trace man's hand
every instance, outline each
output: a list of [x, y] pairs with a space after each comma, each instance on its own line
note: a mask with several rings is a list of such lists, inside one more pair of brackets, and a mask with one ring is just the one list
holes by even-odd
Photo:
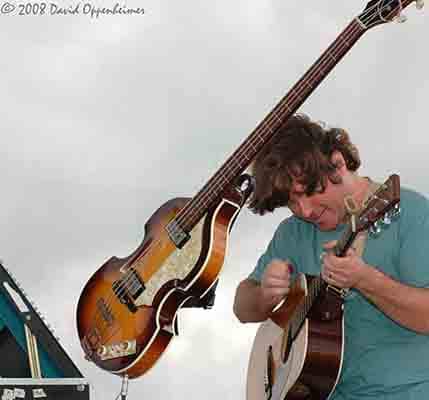
[[292, 266], [289, 262], [276, 259], [270, 262], [265, 271], [261, 280], [262, 300], [266, 305], [274, 306], [280, 302], [287, 294], [290, 288], [290, 274], [293, 270]]
[[367, 275], [371, 267], [365, 263], [362, 259], [354, 250], [350, 248], [344, 257], [337, 257], [331, 250], [335, 247], [336, 241], [327, 242], [323, 247], [327, 251], [322, 258], [322, 267], [321, 271], [322, 277], [327, 283], [342, 288], [358, 288], [359, 284]]

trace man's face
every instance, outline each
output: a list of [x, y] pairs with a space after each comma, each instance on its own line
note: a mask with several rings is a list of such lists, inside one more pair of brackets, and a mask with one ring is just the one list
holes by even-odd
[[326, 189], [322, 192], [316, 190], [315, 194], [307, 195], [305, 192], [305, 186], [296, 181], [293, 184], [290, 193], [290, 198], [287, 206], [297, 217], [314, 224], [322, 231], [330, 231], [335, 229], [339, 224], [343, 222], [345, 215], [344, 197], [345, 195], [342, 183], [334, 184], [327, 179]]

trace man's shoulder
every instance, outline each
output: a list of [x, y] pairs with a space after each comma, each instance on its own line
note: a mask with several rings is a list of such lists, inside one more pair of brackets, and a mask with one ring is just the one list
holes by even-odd
[[422, 194], [412, 189], [404, 187], [401, 187], [400, 198], [400, 207], [401, 211], [400, 215], [401, 227], [404, 228], [417, 224], [419, 225], [429, 220], [429, 199]]
[[401, 209], [408, 212], [413, 214], [418, 213], [429, 213], [429, 199], [424, 195], [410, 188], [405, 187], [401, 187], [400, 195], [400, 199]]
[[401, 186], [400, 194], [401, 200], [401, 202], [405, 202], [417, 205], [418, 206], [425, 206], [429, 205], [429, 200], [426, 196], [419, 192], [415, 190], [408, 187], [405, 187]]

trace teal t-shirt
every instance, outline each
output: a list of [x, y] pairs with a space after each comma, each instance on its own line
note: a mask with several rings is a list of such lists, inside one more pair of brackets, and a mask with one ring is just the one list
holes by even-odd
[[[344, 306], [345, 334], [344, 357], [340, 380], [330, 400], [421, 400], [429, 397], [429, 335], [419, 334], [400, 325], [393, 321], [356, 290], [352, 289], [346, 297]], [[368, 237], [363, 255], [365, 262], [375, 267], [399, 282], [416, 287], [429, 287], [429, 261], [427, 254], [429, 247], [429, 200], [412, 190], [401, 188], [401, 213], [399, 218], [386, 227], [378, 237]], [[295, 271], [313, 275], [320, 275], [320, 255], [326, 242], [339, 239], [346, 225], [339, 226], [335, 231], [321, 232], [312, 225], [293, 216], [280, 223], [265, 252], [260, 258], [249, 278], [259, 281], [266, 266], [274, 258], [288, 260], [294, 264]]]

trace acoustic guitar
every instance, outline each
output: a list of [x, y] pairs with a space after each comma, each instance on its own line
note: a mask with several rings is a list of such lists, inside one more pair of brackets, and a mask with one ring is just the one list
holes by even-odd
[[223, 164], [194, 197], [173, 199], [164, 204], [150, 217], [145, 226], [145, 236], [140, 246], [130, 255], [124, 258], [111, 257], [92, 276], [84, 287], [77, 305], [77, 331], [86, 358], [102, 369], [118, 375], [135, 378], [149, 370], [157, 361], [178, 331], [177, 315], [179, 310], [193, 302], [204, 301], [217, 283], [224, 261], [232, 225], [246, 201], [251, 189], [252, 180], [249, 176], [241, 175], [265, 144], [271, 140], [279, 129], [317, 87], [327, 75], [364, 33], [372, 27], [393, 20], [412, 0], [372, 0], [358, 17], [353, 20], [313, 65]]
[[[247, 380], [247, 400], [301, 400], [305, 399], [318, 400], [328, 399], [333, 392], [340, 376], [344, 348], [343, 299], [348, 294], [346, 290], [327, 284], [321, 277], [299, 274], [291, 288], [286, 300], [276, 307], [270, 318], [259, 327], [254, 340], [249, 362]], [[338, 257], [342, 257], [353, 244], [360, 233], [370, 229], [370, 234], [377, 235], [399, 215], [400, 187], [399, 175], [391, 175], [387, 181], [370, 197], [365, 208], [349, 223], [333, 250]]]

